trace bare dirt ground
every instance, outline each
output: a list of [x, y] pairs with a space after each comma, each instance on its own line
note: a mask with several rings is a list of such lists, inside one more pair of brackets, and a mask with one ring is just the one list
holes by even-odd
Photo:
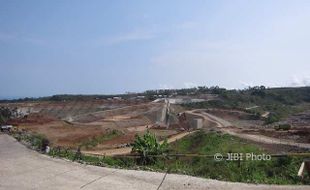
[[[299, 143], [310, 143], [310, 112], [308, 111], [292, 115], [283, 121], [283, 122], [291, 125], [293, 127], [287, 131], [275, 130], [273, 125], [269, 125], [265, 126], [263, 120], [259, 119], [254, 119], [255, 117], [254, 115], [244, 112], [236, 110], [214, 109], [208, 109], [207, 112], [221, 119], [228, 121], [232, 125], [243, 129], [243, 133], [254, 134], [260, 134], [268, 137], [280, 139], [288, 140]], [[262, 115], [263, 118], [267, 116], [270, 112], [267, 112]]]
[[[54, 147], [58, 146], [75, 149], [80, 146], [82, 142], [91, 141], [95, 138], [105, 136], [112, 130], [116, 130], [121, 134], [100, 142], [94, 146], [81, 148], [82, 150], [98, 154], [114, 155], [117, 154], [127, 154], [130, 149], [128, 146], [133, 143], [136, 135], [142, 135], [148, 130], [155, 134], [160, 141], [166, 138], [170, 140], [176, 136], [183, 136], [182, 129], [178, 123], [178, 119], [174, 118], [169, 128], [165, 126], [154, 127], [163, 117], [162, 111], [165, 107], [163, 103], [145, 102], [117, 101], [100, 100], [88, 102], [79, 101], [71, 102], [48, 102], [24, 103], [13, 104], [9, 106], [19, 106], [18, 108], [26, 112], [30, 110], [30, 114], [22, 118], [11, 120], [10, 123], [22, 130], [28, 131], [44, 135]], [[253, 115], [237, 110], [229, 110], [214, 109], [210, 110], [200, 110], [186, 111], [188, 121], [198, 118], [204, 118], [204, 128], [218, 130], [235, 136], [269, 146], [293, 146], [308, 149], [310, 148], [310, 128], [301, 126], [309, 119], [307, 112], [289, 119], [293, 122], [299, 122], [298, 127], [291, 130], [289, 132], [277, 131], [271, 128], [262, 128], [262, 121], [253, 119]], [[170, 110], [176, 114], [184, 111], [184, 107], [173, 105]]]
[[293, 186], [261, 185], [226, 182], [182, 175], [168, 174], [154, 172], [127, 170], [106, 168], [79, 164], [64, 160], [51, 158], [28, 149], [19, 143], [14, 139], [8, 135], [0, 134], [0, 190], [19, 190], [21, 189], [26, 190], [47, 189], [45, 190], [66, 189], [90, 189], [95, 190], [100, 189], [115, 190], [128, 189], [126, 190], [165, 189], [169, 189], [184, 190], [182, 189], [213, 190], [266, 190], [308, 190], [310, 186]]
[[144, 101], [132, 101], [110, 100], [90, 100], [86, 101], [48, 101], [30, 102], [10, 103], [6, 103], [0, 104], [0, 106], [4, 106], [12, 108], [18, 108], [18, 111], [23, 114], [34, 113], [40, 113], [55, 117], [61, 119], [65, 119], [70, 117], [74, 115], [78, 115], [107, 110], [113, 109], [145, 103]]
[[234, 127], [234, 125], [227, 121], [223, 119], [206, 112], [206, 110], [204, 110], [198, 109], [200, 110], [195, 110], [187, 111], [187, 113], [196, 115], [202, 117], [206, 120], [210, 121], [216, 124], [216, 127], [221, 131], [225, 133], [245, 139], [260, 143], [268, 144], [272, 144], [293, 146], [305, 149], [309, 149], [310, 151], [310, 144], [308, 143], [301, 143], [295, 142], [291, 140], [287, 140], [276, 138], [270, 137], [260, 134], [248, 134], [243, 131], [240, 128]]
[[[125, 147], [121, 148], [113, 148], [101, 150], [87, 151], [82, 151], [82, 153], [90, 155], [95, 155], [100, 156], [104, 155], [105, 156], [110, 156], [121, 155], [130, 154], [132, 151], [132, 147]], [[182, 132], [175, 135], [173, 135], [168, 138], [167, 137], [167, 142], [170, 143], [174, 142], [186, 136], [195, 132], [197, 131], [189, 131], [191, 132], [184, 131], [186, 132]], [[165, 142], [163, 141], [159, 142], [161, 143]]]
[[213, 116], [217, 116], [217, 117], [229, 122], [229, 125], [239, 126], [245, 128], [261, 128], [262, 124], [263, 126], [264, 121], [260, 120], [254, 119], [255, 116], [251, 114], [241, 111], [237, 110], [233, 110], [217, 109], [208, 109], [207, 112], [208, 113], [212, 114]]
[[[168, 129], [163, 130], [161, 129], [152, 128], [153, 125], [160, 121], [164, 107], [163, 103], [143, 102], [119, 101], [101, 101], [97, 101], [83, 102], [84, 101], [66, 102], [49, 102], [25, 103], [12, 104], [6, 105], [12, 107], [17, 106], [18, 109], [25, 113], [25, 116], [16, 119], [12, 119], [9, 123], [15, 126], [20, 130], [43, 135], [48, 139], [53, 147], [59, 146], [66, 148], [77, 149], [84, 142], [89, 142], [109, 134], [110, 131], [115, 130], [121, 134], [100, 142], [95, 145], [82, 147], [83, 150], [108, 152], [108, 154], [115, 149], [116, 153], [120, 152], [119, 148], [125, 148], [133, 142], [137, 134], [142, 135], [148, 130], [155, 134], [160, 140], [176, 135], [181, 132], [178, 128]], [[175, 110], [181, 110], [176, 105]]]
[[261, 134], [270, 137], [274, 138], [290, 140], [294, 142], [301, 143], [310, 143], [310, 128], [308, 127], [293, 127], [293, 128], [287, 131], [277, 131], [273, 129], [267, 129], [249, 130], [244, 130], [244, 132], [251, 134]]

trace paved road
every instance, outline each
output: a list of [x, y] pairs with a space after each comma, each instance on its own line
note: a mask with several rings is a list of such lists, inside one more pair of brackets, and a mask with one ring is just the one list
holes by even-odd
[[[129, 170], [114, 169], [83, 165], [64, 160], [51, 158], [28, 149], [19, 143], [14, 139], [8, 135], [0, 134], [0, 190], [12, 190], [37, 189], [41, 190], [62, 189], [68, 190], [77, 189], [98, 189], [102, 190], [109, 189], [114, 190], [121, 189], [132, 190], [130, 189], [152, 190], [156, 190], [161, 183], [165, 174], [161, 173]], [[205, 179], [181, 175], [168, 174], [159, 189], [175, 189], [179, 190], [186, 189], [213, 189], [217, 190], [228, 189], [236, 190], [249, 189], [253, 190], [274, 189], [309, 189], [309, 186], [279, 186], [257, 185], [252, 185], [237, 183], [231, 183]]]

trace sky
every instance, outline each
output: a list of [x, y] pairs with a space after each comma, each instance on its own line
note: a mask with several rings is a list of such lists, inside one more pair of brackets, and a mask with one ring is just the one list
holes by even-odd
[[83, 1], [75, 0], [0, 0], [0, 97], [35, 97], [59, 94], [113, 94], [129, 92], [140, 92], [150, 89], [183, 88], [199, 86], [219, 86], [227, 88], [245, 88], [249, 86], [264, 85], [269, 87], [310, 85], [310, 0], [304, 0], [194, 0], [159, 0], [155, 1], [143, 0], [114, 0]]

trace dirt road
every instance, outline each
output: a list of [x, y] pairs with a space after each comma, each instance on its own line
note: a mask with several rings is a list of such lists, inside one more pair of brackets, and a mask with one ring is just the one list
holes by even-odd
[[195, 110], [187, 111], [187, 113], [201, 117], [203, 117], [205, 120], [210, 121], [216, 124], [216, 125], [222, 132], [245, 139], [250, 140], [257, 142], [269, 144], [276, 144], [293, 146], [303, 148], [310, 149], [310, 144], [304, 143], [298, 143], [286, 140], [269, 137], [262, 135], [247, 134], [241, 133], [241, 131], [242, 130], [229, 128], [232, 124], [225, 120], [208, 113], [206, 113], [204, 109], [199, 109]]
[[139, 190], [174, 189], [181, 190], [185, 189], [210, 190], [249, 190], [268, 190], [272, 189], [279, 190], [304, 190], [309, 189], [309, 186], [282, 186], [260, 185], [236, 183], [224, 182], [182, 175], [168, 174], [164, 179], [165, 174], [161, 173], [129, 170], [115, 169], [100, 167], [84, 165], [63, 160], [51, 158], [28, 149], [19, 143], [14, 139], [8, 135], [0, 134], [0, 190], [39, 190], [43, 189], [48, 190], [68, 189], [72, 190], [76, 189], [103, 190], [120, 190], [124, 189], [129, 190]]
[[[197, 131], [193, 131], [187, 132], [189, 131], [185, 131], [183, 132], [172, 136], [167, 139], [167, 142], [170, 143], [174, 142], [186, 136], [195, 132]], [[163, 141], [160, 142], [163, 143]]]
[[[99, 155], [112, 156], [119, 155], [130, 154], [132, 150], [132, 147], [125, 147], [123, 148], [118, 148], [102, 150], [88, 151], [82, 151], [83, 154], [94, 155]], [[193, 131], [189, 132], [185, 131], [180, 133], [179, 133], [168, 138], [167, 141], [169, 143], [175, 142], [175, 141], [184, 137], [196, 131]], [[163, 141], [159, 142], [162, 143], [163, 143]]]

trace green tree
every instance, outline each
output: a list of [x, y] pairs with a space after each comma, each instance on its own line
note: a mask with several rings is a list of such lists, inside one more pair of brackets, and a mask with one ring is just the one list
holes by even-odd
[[270, 124], [280, 121], [280, 119], [278, 115], [274, 113], [270, 113], [269, 115], [265, 120], [265, 124]]
[[12, 117], [12, 113], [10, 109], [5, 107], [0, 107], [0, 124], [5, 124], [9, 118], [10, 119]]

